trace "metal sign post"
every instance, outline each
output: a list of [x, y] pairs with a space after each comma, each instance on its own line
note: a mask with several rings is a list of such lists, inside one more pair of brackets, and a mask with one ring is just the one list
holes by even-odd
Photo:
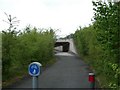
[[42, 69], [40, 69], [42, 65], [38, 62], [33, 62], [29, 65], [28, 69], [29, 73], [33, 78], [32, 82], [32, 86], [33, 90], [36, 90], [38, 87], [38, 77], [40, 74], [40, 70]]
[[33, 76], [33, 80], [32, 83], [33, 81], [32, 85], [33, 89], [34, 90], [38, 88], [38, 76]]

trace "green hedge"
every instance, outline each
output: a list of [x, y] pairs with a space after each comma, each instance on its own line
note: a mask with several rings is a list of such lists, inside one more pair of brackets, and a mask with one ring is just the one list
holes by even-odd
[[28, 66], [31, 62], [36, 61], [40, 62], [44, 66], [51, 60], [53, 60], [54, 56], [54, 51], [53, 53], [54, 45], [54, 33], [53, 29], [41, 31], [41, 30], [34, 28], [26, 27], [23, 31], [18, 33], [17, 30], [11, 30], [3, 31], [2, 34], [2, 81], [5, 82], [5, 81], [13, 78], [17, 76], [15, 75], [20, 75], [24, 74], [24, 72], [28, 73]]
[[120, 33], [119, 25], [120, 19], [120, 14], [117, 12], [120, 11], [120, 7], [119, 3], [112, 4], [112, 3], [107, 4], [102, 2], [93, 2], [94, 8], [94, 20], [93, 25], [91, 25], [88, 27], [81, 28], [76, 31], [74, 35], [74, 39], [77, 49], [77, 50], [81, 57], [82, 57], [94, 68], [96, 72], [96, 76], [99, 78], [101, 87], [104, 88], [120, 88], [119, 83], [120, 70], [119, 66], [120, 54]]

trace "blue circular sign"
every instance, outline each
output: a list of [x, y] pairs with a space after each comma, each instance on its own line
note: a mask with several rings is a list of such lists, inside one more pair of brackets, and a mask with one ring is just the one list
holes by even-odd
[[28, 70], [30, 75], [33, 76], [38, 76], [40, 73], [40, 66], [39, 65], [35, 63], [31, 63], [29, 66]]

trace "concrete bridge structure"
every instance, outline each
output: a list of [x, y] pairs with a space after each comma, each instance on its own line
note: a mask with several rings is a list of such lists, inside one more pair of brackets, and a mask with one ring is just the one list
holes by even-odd
[[55, 50], [58, 50], [62, 52], [72, 52], [76, 54], [77, 54], [76, 51], [74, 44], [73, 39], [60, 39], [56, 41], [55, 46]]

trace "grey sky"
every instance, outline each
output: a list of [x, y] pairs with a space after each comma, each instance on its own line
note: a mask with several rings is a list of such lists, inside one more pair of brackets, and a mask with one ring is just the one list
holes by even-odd
[[64, 35], [72, 33], [80, 26], [85, 27], [83, 26], [87, 26], [91, 23], [91, 19], [93, 16], [93, 11], [92, 0], [0, 0], [0, 25], [1, 29], [4, 29], [8, 27], [8, 25], [4, 22], [2, 21], [3, 19], [6, 20], [6, 16], [4, 15], [4, 11], [5, 12], [12, 15], [17, 17], [17, 19], [21, 20], [18, 28], [23, 28], [27, 25], [30, 24], [39, 28], [47, 28], [51, 27], [55, 29], [60, 29], [61, 32], [58, 32], [59, 35]]

